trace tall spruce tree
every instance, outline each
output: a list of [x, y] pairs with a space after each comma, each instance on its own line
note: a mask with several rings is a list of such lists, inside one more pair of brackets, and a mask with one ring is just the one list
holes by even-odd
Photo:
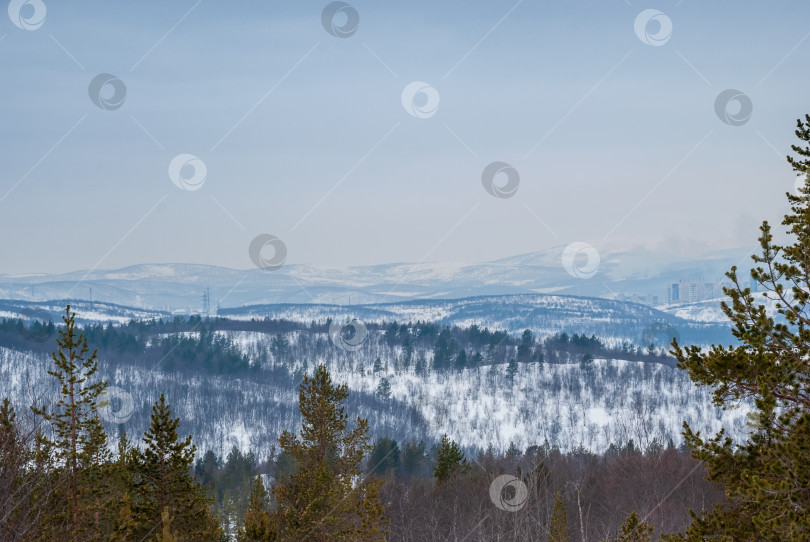
[[434, 476], [438, 483], [446, 482], [458, 474], [465, 474], [471, 467], [457, 443], [444, 434], [437, 451], [437, 461], [434, 470]]
[[549, 542], [569, 542], [570, 538], [567, 529], [568, 517], [566, 505], [559, 492], [556, 495], [554, 505], [549, 523]]
[[[100, 493], [104, 486], [101, 465], [110, 458], [106, 445], [106, 434], [98, 416], [99, 398], [106, 388], [106, 382], [92, 380], [98, 369], [97, 350], [90, 351], [87, 340], [76, 328], [75, 315], [67, 305], [63, 318], [64, 326], [56, 339], [58, 349], [50, 356], [55, 367], [47, 372], [59, 381], [59, 396], [52, 408], [32, 406], [32, 410], [50, 425], [50, 433], [42, 432], [38, 437], [40, 449], [46, 452], [57, 472], [50, 474], [54, 482], [42, 490], [50, 494], [41, 498], [40, 503], [52, 508], [48, 513], [43, 536], [49, 539], [77, 539], [88, 540], [103, 539], [104, 534], [97, 532], [97, 523], [105, 499]], [[56, 505], [54, 499], [63, 502], [62, 506]]]
[[281, 541], [378, 541], [385, 540], [388, 523], [378, 497], [379, 481], [362, 479], [360, 468], [363, 458], [370, 448], [367, 419], [356, 418], [353, 429], [348, 429], [348, 418], [343, 404], [348, 396], [347, 385], [334, 385], [325, 366], [319, 365], [312, 376], [304, 376], [299, 393], [299, 407], [303, 419], [300, 438], [285, 430], [279, 438], [281, 450], [295, 460], [296, 470], [280, 477], [273, 490], [276, 507], [271, 517], [274, 529]]
[[[776, 245], [770, 224], [763, 222], [759, 239], [761, 254], [753, 256], [755, 266], [750, 273], [751, 281], [759, 286], [754, 290], [743, 285], [734, 266], [727, 275], [733, 285], [724, 291], [730, 300], [721, 306], [733, 325], [733, 333], [740, 343], [735, 346], [714, 346], [707, 352], [695, 346], [683, 348], [673, 343], [675, 356], [696, 383], [713, 387], [714, 403], [725, 408], [747, 400], [754, 405], [754, 429], [746, 442], [736, 444], [722, 432], [707, 441], [685, 424], [685, 438], [694, 455], [705, 464], [709, 479], [724, 487], [729, 502], [715, 506], [710, 513], [696, 515], [686, 534], [688, 540], [711, 538], [726, 540], [810, 540], [810, 373], [808, 362], [810, 355], [810, 168], [810, 114], [798, 120], [796, 134], [801, 143], [792, 147], [797, 156], [787, 158], [795, 171], [805, 178], [798, 195], [787, 193], [791, 211], [782, 221], [787, 230], [788, 245]], [[776, 314], [769, 313], [764, 304], [757, 301], [758, 296], [771, 298]]]
[[618, 536], [611, 541], [614, 542], [652, 542], [654, 529], [653, 526], [645, 521], [641, 521], [637, 515], [636, 511], [632, 511], [623, 524], [620, 532]]
[[180, 418], [172, 418], [170, 408], [162, 394], [154, 404], [151, 416], [151, 423], [143, 438], [145, 450], [136, 453], [136, 514], [140, 537], [149, 537], [162, 532], [167, 518], [171, 515], [171, 531], [182, 539], [203, 542], [220, 540], [221, 530], [210, 510], [212, 501], [191, 474], [196, 447], [191, 443], [191, 435], [182, 441], [177, 434]]
[[245, 513], [244, 526], [237, 532], [237, 542], [272, 542], [277, 540], [277, 535], [271, 527], [268, 503], [268, 494], [264, 486], [261, 475], [258, 475], [252, 485], [249, 505]]

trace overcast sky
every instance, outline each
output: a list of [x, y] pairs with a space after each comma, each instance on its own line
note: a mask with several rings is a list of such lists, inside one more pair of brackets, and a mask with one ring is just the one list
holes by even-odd
[[[484, 261], [582, 241], [604, 251], [633, 246], [690, 254], [754, 243], [759, 220], [779, 221], [795, 177], [784, 159], [794, 138], [795, 119], [810, 110], [809, 4], [805, 1], [752, 2], [524, 1], [391, 2], [355, 0], [324, 13], [329, 1], [97, 1], [13, 0], [0, 24], [2, 87], [0, 134], [0, 273], [54, 272], [152, 262], [184, 262], [250, 268], [249, 245], [257, 235], [273, 234], [285, 242], [289, 264], [360, 265], [402, 261]], [[488, 193], [481, 175], [493, 161], [508, 164]], [[726, 107], [716, 107], [718, 96], [731, 96]]]

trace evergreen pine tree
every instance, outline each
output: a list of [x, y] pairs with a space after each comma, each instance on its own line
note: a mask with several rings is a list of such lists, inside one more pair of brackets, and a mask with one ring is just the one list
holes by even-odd
[[367, 464], [368, 473], [380, 476], [384, 476], [388, 473], [398, 470], [400, 463], [400, 450], [396, 441], [386, 437], [382, 437], [376, 441], [370, 452]]
[[437, 461], [434, 470], [434, 476], [439, 484], [447, 481], [457, 474], [462, 474], [470, 470], [469, 464], [463, 453], [457, 443], [444, 434], [437, 452]]
[[137, 529], [137, 524], [133, 507], [133, 489], [135, 485], [135, 452], [128, 440], [126, 432], [122, 432], [119, 438], [118, 449], [115, 463], [108, 470], [108, 481], [115, 494], [115, 499], [118, 503], [116, 514], [112, 517], [111, 526], [111, 534], [110, 541], [115, 542], [122, 542], [131, 540]]
[[203, 542], [220, 540], [220, 529], [209, 508], [212, 502], [198, 482], [193, 479], [191, 472], [196, 447], [191, 442], [191, 435], [183, 440], [179, 439], [177, 431], [180, 419], [171, 417], [171, 410], [163, 394], [153, 407], [150, 426], [143, 438], [145, 449], [137, 454], [137, 474], [140, 482], [136, 485], [137, 497], [137, 512], [140, 536], [148, 536], [149, 532], [160, 532], [165, 524], [164, 511], [172, 516], [172, 530], [185, 539]]
[[163, 508], [161, 515], [161, 533], [155, 536], [157, 542], [182, 542], [182, 539], [173, 534], [171, 526], [173, 519], [170, 515], [168, 506]]
[[618, 537], [614, 538], [612, 542], [652, 542], [654, 527], [646, 522], [642, 522], [638, 517], [637, 513], [634, 510], [626, 519], [621, 528], [621, 531]]
[[417, 358], [414, 369], [417, 375], [425, 375], [428, 370], [428, 366], [426, 358], [423, 352], [420, 352]]
[[466, 352], [462, 347], [459, 351], [455, 358], [455, 365], [456, 369], [460, 371], [466, 368], [468, 364], [468, 357]]
[[507, 373], [507, 380], [510, 385], [514, 383], [514, 379], [518, 371], [518, 365], [516, 360], [513, 358], [509, 360], [506, 373]]
[[334, 385], [325, 366], [319, 364], [313, 376], [304, 376], [299, 393], [299, 407], [303, 420], [300, 437], [285, 430], [279, 438], [281, 449], [295, 459], [296, 471], [279, 479], [273, 490], [276, 507], [271, 516], [273, 527], [281, 541], [310, 540], [316, 542], [352, 540], [375, 541], [384, 540], [388, 522], [381, 513], [381, 507], [376, 504], [378, 480], [362, 480], [360, 468], [365, 453], [370, 449], [367, 419], [357, 418], [353, 429], [349, 430], [344, 403], [348, 396], [347, 385]]
[[549, 542], [570, 542], [567, 527], [568, 516], [566, 506], [559, 492], [556, 495], [555, 502], [549, 524]]
[[380, 398], [384, 399], [388, 399], [391, 394], [391, 386], [389, 380], [386, 378], [382, 378], [377, 388], [376, 393]]
[[422, 441], [410, 441], [405, 444], [402, 451], [400, 463], [399, 474], [406, 479], [420, 474], [425, 466], [427, 458], [426, 455], [426, 444]]
[[47, 523], [54, 532], [50, 535], [57, 539], [68, 534], [74, 538], [88, 540], [100, 539], [101, 533], [95, 532], [95, 523], [100, 511], [100, 476], [99, 465], [110, 458], [106, 446], [106, 434], [98, 416], [98, 398], [106, 388], [106, 382], [90, 380], [98, 370], [97, 351], [91, 353], [86, 338], [76, 329], [75, 316], [68, 305], [63, 317], [64, 329], [60, 329], [56, 340], [58, 348], [51, 356], [54, 366], [48, 373], [59, 380], [59, 396], [53, 408], [31, 406], [33, 412], [49, 422], [52, 436], [41, 433], [38, 438], [40, 447], [48, 450], [49, 459], [53, 461], [59, 473], [65, 476], [66, 484], [58, 484], [52, 488], [54, 498], [61, 499], [64, 504], [47, 511], [48, 517]]
[[271, 542], [277, 539], [276, 533], [271, 528], [270, 517], [268, 507], [268, 494], [264, 486], [261, 475], [258, 475], [252, 486], [250, 497], [250, 503], [245, 513], [244, 526], [239, 531], [237, 535], [237, 542]]
[[403, 367], [407, 370], [411, 365], [413, 360], [414, 348], [412, 343], [410, 334], [406, 334], [403, 344]]
[[527, 362], [531, 360], [531, 349], [534, 344], [534, 337], [530, 329], [526, 329], [523, 333], [517, 349], [517, 359], [522, 362]]
[[[724, 291], [730, 300], [721, 306], [733, 325], [732, 332], [739, 341], [737, 346], [714, 346], [707, 352], [696, 346], [681, 348], [673, 341], [675, 358], [697, 384], [714, 387], [714, 403], [725, 408], [746, 399], [754, 403], [756, 426], [747, 441], [737, 445], [722, 432], [706, 441], [686, 424], [684, 436], [694, 455], [706, 465], [709, 479], [724, 486], [729, 502], [715, 506], [710, 513], [696, 516], [687, 533], [689, 540], [708, 538], [743, 540], [794, 540], [810, 538], [810, 437], [810, 372], [806, 369], [810, 354], [810, 257], [810, 147], [793, 146], [798, 158], [787, 158], [797, 172], [805, 176], [805, 182], [798, 195], [786, 194], [792, 210], [781, 223], [787, 227], [788, 245], [774, 244], [772, 229], [766, 220], [760, 228], [760, 254], [752, 257], [756, 267], [749, 273], [757, 291], [775, 301], [776, 317], [769, 315], [764, 304], [757, 302], [751, 288], [743, 286], [735, 266], [726, 274], [733, 285]], [[798, 122], [797, 137], [806, 145], [810, 140], [810, 114]]]

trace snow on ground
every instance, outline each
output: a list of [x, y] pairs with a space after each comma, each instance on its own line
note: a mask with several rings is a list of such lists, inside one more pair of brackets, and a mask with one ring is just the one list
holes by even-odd
[[585, 370], [580, 364], [520, 364], [513, 384], [509, 381], [506, 365], [466, 369], [461, 372], [432, 373], [422, 378], [411, 372], [379, 374], [345, 373], [333, 367], [336, 380], [344, 382], [353, 390], [374, 393], [382, 377], [391, 383], [392, 397], [416, 405], [428, 421], [432, 435], [437, 438], [446, 433], [465, 447], [485, 447], [490, 444], [504, 450], [513, 442], [522, 448], [546, 441], [563, 449], [572, 449], [580, 446], [592, 450], [604, 450], [612, 443], [625, 443], [632, 438], [638, 446], [646, 447], [655, 440], [664, 444], [670, 439], [679, 444], [683, 421], [687, 421], [695, 429], [716, 434], [723, 426], [735, 437], [745, 437], [748, 408], [724, 411], [712, 406], [708, 389], [694, 387], [685, 372], [661, 365], [619, 360], [596, 360]]

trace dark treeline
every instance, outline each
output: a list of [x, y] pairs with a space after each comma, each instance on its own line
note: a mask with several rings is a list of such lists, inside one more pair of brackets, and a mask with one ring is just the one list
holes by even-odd
[[[686, 449], [656, 443], [642, 451], [631, 441], [622, 446], [612, 446], [605, 454], [594, 454], [581, 449], [566, 454], [545, 445], [520, 450], [513, 446], [501, 453], [490, 449], [463, 459], [468, 468], [456, 468], [446, 480], [436, 477], [441, 444], [418, 441], [399, 442], [388, 438], [378, 438], [364, 461], [363, 476], [383, 479], [380, 496], [389, 521], [388, 541], [463, 540], [524, 540], [545, 540], [549, 538], [551, 520], [558, 495], [566, 514], [566, 531], [573, 540], [608, 540], [618, 536], [627, 517], [635, 511], [659, 533], [682, 532], [691, 521], [689, 510], [705, 511], [723, 500], [723, 493], [705, 479], [705, 471]], [[261, 460], [249, 452], [245, 454], [234, 448], [224, 459], [209, 451], [195, 463], [195, 474], [214, 500], [213, 508], [227, 536], [236, 535], [237, 527], [243, 525], [250, 502], [251, 484], [259, 474], [268, 488], [295, 469], [295, 461], [281, 451]], [[493, 503], [490, 491], [494, 479], [505, 474], [513, 476], [525, 486], [527, 493], [513, 509], [502, 509]], [[503, 497], [507, 502], [516, 495], [505, 487]]]
[[[124, 325], [90, 324], [82, 328], [83, 335], [99, 350], [100, 357], [122, 363], [169, 371], [201, 371], [211, 374], [237, 374], [261, 368], [268, 361], [268, 351], [282, 361], [290, 357], [293, 345], [286, 336], [294, 331], [305, 335], [297, 354], [310, 358], [326, 352], [331, 345], [328, 333], [331, 322], [309, 324], [284, 320], [252, 320], [246, 321], [193, 316], [188, 318], [179, 317], [169, 320], [131, 321]], [[586, 363], [596, 358], [651, 362], [674, 366], [674, 359], [668, 355], [664, 346], [653, 344], [642, 347], [627, 343], [611, 347], [595, 336], [561, 333], [540, 340], [528, 329], [516, 338], [504, 331], [491, 331], [474, 324], [467, 328], [422, 322], [402, 323], [366, 324], [369, 336], [402, 353], [398, 360], [406, 368], [413, 365], [417, 371], [460, 369], [507, 362]], [[27, 325], [22, 319], [4, 319], [0, 320], [0, 345], [18, 350], [47, 353], [58, 329], [54, 323], [34, 321]], [[269, 337], [269, 349], [256, 348], [248, 355], [236, 347], [225, 332], [257, 332]]]

